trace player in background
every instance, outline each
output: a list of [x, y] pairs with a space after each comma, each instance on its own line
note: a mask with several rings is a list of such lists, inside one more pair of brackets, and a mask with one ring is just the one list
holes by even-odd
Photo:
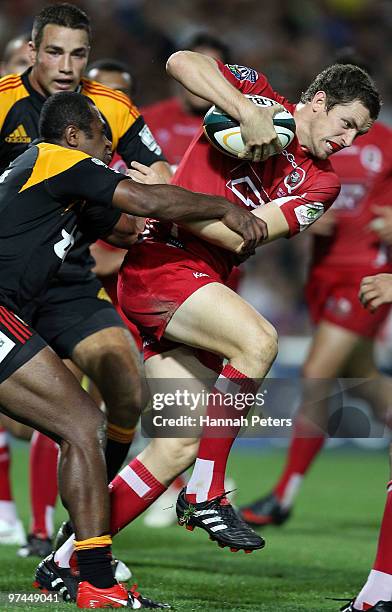
[[[169, 59], [168, 72], [191, 91], [217, 105], [240, 122], [246, 147], [243, 159], [235, 160], [215, 150], [201, 133], [187, 152], [174, 178], [174, 183], [225, 196], [242, 208], [252, 201], [253, 213], [267, 222], [268, 240], [294, 235], [307, 228], [327, 210], [339, 193], [340, 184], [327, 158], [336, 151], [350, 146], [358, 135], [367, 131], [378, 116], [380, 105], [379, 95], [368, 75], [357, 67], [336, 65], [317, 76], [296, 106], [272, 90], [265, 76], [252, 69], [236, 65], [227, 66], [203, 55], [191, 52], [179, 52]], [[239, 414], [245, 416], [249, 407], [235, 405], [237, 394], [254, 393], [275, 357], [277, 350], [277, 335], [272, 325], [224, 284], [235, 261], [226, 249], [238, 248], [231, 233], [219, 224], [198, 224], [200, 238], [195, 238], [182, 229], [151, 222], [148, 236], [131, 248], [120, 273], [119, 300], [125, 314], [138, 324], [145, 338], [144, 355], [147, 380], [186, 379], [184, 387], [207, 398], [206, 415], [237, 419]], [[180, 522], [189, 528], [202, 527], [221, 545], [237, 549], [254, 550], [263, 547], [265, 541], [249, 529], [233, 509], [225, 494], [224, 479], [228, 455], [240, 427], [234, 419], [232, 427], [204, 429], [202, 439], [188, 438], [153, 438], [148, 446], [122, 470], [110, 485], [112, 495], [112, 534], [116, 533], [141, 513], [166, 490], [167, 486], [197, 458], [190, 481], [179, 497], [177, 509]], [[284, 153], [270, 158], [272, 151], [280, 152], [272, 122], [273, 108], [258, 108], [245, 97], [245, 93], [260, 94], [272, 98], [294, 113], [298, 135]], [[73, 548], [71, 538], [55, 553], [55, 560], [62, 569], [69, 568]], [[213, 406], [229, 396], [223, 413], [217, 415]], [[175, 392], [178, 386], [153, 389], [153, 391]], [[159, 277], [149, 273], [156, 263], [159, 267]], [[245, 185], [244, 193], [231, 188], [239, 184]], [[203, 237], [215, 242], [216, 246], [206, 245]], [[302, 182], [296, 181], [299, 166]], [[212, 380], [212, 395], [206, 382]], [[223, 367], [224, 356], [229, 362]]]
[[[392, 445], [390, 445], [390, 480], [387, 484], [387, 497], [379, 534], [376, 556], [374, 563], [366, 582], [357, 596], [340, 609], [344, 612], [392, 612], [392, 486]], [[359, 297], [362, 303], [371, 313], [375, 314], [379, 308], [392, 303], [392, 273], [380, 273], [362, 278], [359, 293]], [[388, 193], [383, 194], [382, 186], [377, 195], [381, 202], [388, 197]], [[388, 233], [392, 231], [391, 226]]]
[[[101, 285], [92, 272], [93, 261], [89, 254], [89, 241], [81, 236], [75, 236], [77, 244], [55, 281], [51, 283], [35, 314], [35, 326], [45, 339], [62, 358], [70, 358], [97, 386], [105, 402], [109, 421], [106, 453], [109, 479], [115, 475], [127, 454], [142, 405], [142, 395], [138, 354], [127, 329], [109, 301]], [[34, 20], [31, 46], [33, 67], [20, 76], [10, 75], [0, 80], [0, 97], [2, 112], [0, 116], [0, 167], [4, 168], [38, 136], [38, 124], [40, 111], [47, 97], [58, 91], [73, 91], [79, 88], [82, 93], [95, 101], [104, 116], [113, 145], [129, 165], [135, 158], [153, 168], [169, 179], [171, 174], [169, 168], [138, 110], [124, 94], [110, 90], [95, 82], [82, 78], [87, 64], [91, 40], [91, 30], [88, 16], [75, 5], [59, 3], [43, 8]], [[44, 485], [55, 481], [57, 450], [51, 441], [42, 440], [42, 434], [37, 434], [34, 443], [43, 445], [42, 466], [38, 471], [41, 482], [44, 469], [47, 476]], [[28, 544], [32, 546], [35, 537], [48, 539], [48, 521], [51, 512], [49, 505], [46, 512], [40, 512], [41, 520]], [[127, 218], [124, 214], [116, 236], [116, 245], [125, 247], [131, 233]], [[52, 478], [48, 473], [48, 465], [52, 465]]]
[[26, 33], [11, 39], [7, 44], [3, 53], [3, 58], [0, 67], [0, 76], [2, 77], [9, 74], [21, 74], [27, 70], [32, 64], [32, 58], [31, 49], [29, 43], [31, 37], [29, 33]]
[[[242, 517], [251, 525], [281, 524], [287, 520], [304, 477], [323, 447], [327, 437], [328, 404], [333, 382], [320, 383], [322, 379], [348, 378], [369, 380], [369, 384], [350, 385], [350, 393], [368, 402], [379, 419], [386, 420], [391, 416], [389, 399], [392, 393], [392, 379], [378, 372], [374, 357], [374, 341], [388, 315], [390, 308], [386, 304], [373, 314], [363, 308], [357, 299], [360, 282], [364, 276], [392, 271], [390, 247], [392, 243], [392, 153], [388, 144], [392, 137], [392, 129], [377, 121], [368, 133], [358, 138], [350, 149], [338, 152], [332, 159], [332, 164], [342, 183], [341, 192], [332, 209], [312, 227], [312, 255], [305, 294], [311, 318], [316, 327], [308, 355], [302, 369], [302, 377], [306, 380], [318, 379], [315, 388], [305, 386], [303, 401], [299, 410], [284, 469], [271, 493], [242, 508]], [[361, 63], [353, 55], [342, 57], [345, 63]]]

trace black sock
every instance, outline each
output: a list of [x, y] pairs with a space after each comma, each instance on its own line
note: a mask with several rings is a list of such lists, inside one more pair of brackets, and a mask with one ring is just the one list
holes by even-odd
[[131, 443], [131, 441], [124, 443], [115, 441], [108, 438], [106, 445], [105, 455], [107, 470], [108, 480], [109, 484], [114, 478], [120, 470], [127, 456]]
[[113, 567], [111, 563], [112, 559], [111, 546], [106, 546], [104, 547], [98, 547], [85, 550], [76, 550], [77, 559], [80, 576], [80, 581], [86, 581], [98, 588], [110, 588], [116, 584], [113, 571]]

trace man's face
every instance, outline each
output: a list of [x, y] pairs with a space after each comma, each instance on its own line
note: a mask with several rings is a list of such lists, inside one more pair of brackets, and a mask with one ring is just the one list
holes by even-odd
[[87, 77], [104, 85], [112, 89], [121, 91], [122, 92], [129, 96], [131, 95], [131, 78], [129, 73], [125, 72], [110, 70], [106, 70], [94, 68], [87, 73]]
[[368, 110], [360, 101], [356, 100], [347, 104], [336, 105], [327, 112], [326, 107], [325, 92], [318, 92], [315, 97], [312, 103], [312, 114], [306, 141], [301, 143], [311, 154], [320, 159], [326, 159], [332, 154], [345, 147], [349, 147], [357, 136], [365, 133], [369, 130], [373, 123]]
[[32, 65], [32, 52], [29, 43], [22, 40], [17, 40], [12, 47], [11, 53], [8, 61], [3, 64], [2, 75], [10, 74], [21, 74], [28, 68]]
[[39, 49], [35, 49], [33, 44], [33, 58], [34, 64], [31, 76], [32, 85], [43, 95], [48, 96], [60, 91], [74, 91], [77, 87], [87, 64], [89, 51], [89, 44], [87, 32], [82, 29], [73, 29], [55, 25], [49, 24], [44, 27], [42, 40]]
[[90, 125], [91, 127], [92, 136], [90, 137], [82, 131], [79, 131], [78, 136], [79, 140], [77, 148], [91, 156], [99, 159], [108, 165], [111, 161], [112, 155], [111, 141], [106, 137], [105, 124], [100, 113], [94, 105], [92, 108], [93, 119]]

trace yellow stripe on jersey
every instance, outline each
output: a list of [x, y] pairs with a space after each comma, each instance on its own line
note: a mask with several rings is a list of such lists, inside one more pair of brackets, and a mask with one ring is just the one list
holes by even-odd
[[32, 173], [27, 181], [20, 190], [19, 193], [43, 181], [59, 174], [67, 170], [84, 159], [91, 157], [87, 154], [78, 150], [70, 149], [58, 145], [47, 143], [39, 143], [37, 147], [39, 151], [37, 159], [34, 165]]
[[19, 75], [8, 75], [0, 79], [0, 125], [2, 126], [10, 110], [18, 101], [29, 96], [27, 89], [25, 88]]
[[92, 99], [96, 106], [102, 113], [109, 124], [112, 135], [112, 149], [116, 149], [120, 138], [126, 133], [140, 115], [140, 113], [127, 96], [121, 92], [108, 88], [97, 82], [82, 78], [82, 88], [81, 93]]

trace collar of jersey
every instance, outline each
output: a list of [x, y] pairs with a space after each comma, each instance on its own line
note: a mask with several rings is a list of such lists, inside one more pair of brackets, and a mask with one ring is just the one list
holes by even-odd
[[[43, 105], [47, 98], [34, 89], [31, 84], [29, 78], [32, 69], [31, 67], [22, 74], [21, 78], [24, 86], [28, 92], [31, 100], [34, 106], [40, 111]], [[81, 92], [81, 84], [79, 84], [75, 92]]]

